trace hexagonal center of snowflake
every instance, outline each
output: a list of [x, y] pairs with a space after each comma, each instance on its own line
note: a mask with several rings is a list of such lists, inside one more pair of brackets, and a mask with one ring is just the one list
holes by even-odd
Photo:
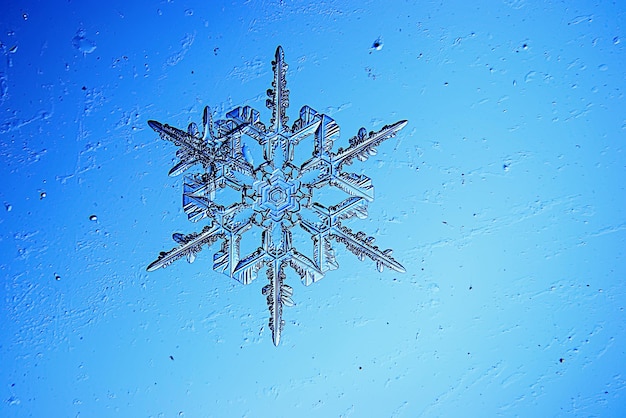
[[269, 200], [271, 200], [274, 204], [278, 206], [285, 202], [287, 195], [286, 196], [286, 191], [281, 188], [280, 186], [276, 186], [274, 189], [270, 190], [269, 195]]
[[275, 170], [270, 176], [255, 182], [254, 186], [257, 196], [256, 205], [255, 209], [262, 212], [269, 212], [269, 215], [273, 221], [280, 221], [286, 213], [298, 212], [299, 208], [299, 204], [297, 194], [300, 183], [297, 181], [287, 181], [281, 170]]

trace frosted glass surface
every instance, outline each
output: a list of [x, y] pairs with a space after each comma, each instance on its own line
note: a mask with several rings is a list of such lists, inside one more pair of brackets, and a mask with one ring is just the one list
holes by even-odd
[[[0, 417], [479, 417], [578, 416], [616, 417], [626, 415], [626, 194], [625, 5], [620, 2], [538, 2], [518, 0], [465, 2], [247, 1], [112, 1], [106, 2], [25, 1], [2, 5], [0, 20], [0, 365]], [[360, 259], [341, 243], [333, 246], [337, 265], [311, 286], [302, 286], [296, 272], [286, 269], [289, 305], [281, 312], [285, 325], [278, 347], [271, 343], [265, 273], [245, 285], [213, 269], [220, 242], [196, 254], [192, 265], [181, 259], [163, 269], [145, 271], [158, 255], [209, 224], [207, 218], [191, 224], [182, 203], [183, 180], [166, 174], [178, 163], [175, 144], [162, 140], [148, 124], [151, 119], [184, 129], [193, 121], [200, 127], [206, 105], [218, 119], [239, 106], [251, 106], [268, 127], [273, 114], [265, 105], [274, 75], [271, 64], [278, 44], [286, 54], [290, 126], [305, 105], [333, 119], [341, 129], [334, 145], [346, 149], [362, 126], [375, 133], [398, 121], [409, 120], [402, 130], [376, 147], [377, 153], [350, 165], [348, 172], [371, 178], [376, 191], [364, 217], [344, 221], [355, 231], [365, 231], [383, 249], [391, 248], [404, 273]], [[266, 205], [279, 217], [291, 183], [268, 182]], [[258, 163], [264, 157], [247, 143], [241, 158]], [[318, 190], [315, 199], [336, 203], [335, 192]], [[309, 233], [293, 236], [296, 247], [312, 244]], [[241, 254], [253, 252], [260, 242], [243, 240]]]

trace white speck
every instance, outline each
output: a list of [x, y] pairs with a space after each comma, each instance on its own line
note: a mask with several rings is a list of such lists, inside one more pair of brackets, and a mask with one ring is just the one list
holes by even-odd
[[244, 157], [244, 158], [250, 165], [254, 166], [254, 160], [252, 156], [252, 154], [248, 146], [244, 144], [242, 147], [242, 153]]

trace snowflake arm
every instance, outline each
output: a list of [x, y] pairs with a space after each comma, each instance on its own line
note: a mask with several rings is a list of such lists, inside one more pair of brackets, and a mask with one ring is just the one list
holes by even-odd
[[380, 250], [374, 243], [375, 239], [362, 232], [354, 232], [341, 224], [342, 220], [354, 217], [363, 218], [367, 217], [367, 202], [364, 198], [350, 197], [337, 205], [327, 208], [317, 203], [312, 204], [312, 209], [318, 213], [321, 222], [316, 223], [303, 219], [300, 225], [311, 234], [316, 242], [316, 260], [332, 269], [336, 263], [329, 241], [331, 238], [345, 245], [348, 250], [357, 256], [361, 261], [367, 257], [376, 262], [378, 269], [381, 273], [384, 267], [390, 268], [401, 273], [405, 272], [404, 267], [391, 256], [392, 249]]
[[266, 104], [271, 111], [272, 109], [271, 130], [275, 132], [280, 132], [288, 128], [287, 126], [288, 118], [286, 115], [286, 111], [289, 105], [289, 91], [286, 87], [286, 73], [288, 66], [284, 61], [284, 53], [282, 47], [278, 46], [275, 55], [275, 59], [272, 63], [274, 78], [272, 85], [273, 89], [268, 89], [267, 93], [268, 97]]
[[270, 312], [269, 327], [272, 333], [273, 345], [278, 346], [285, 323], [282, 317], [282, 312], [283, 306], [291, 306], [295, 305], [291, 297], [293, 293], [293, 289], [285, 283], [286, 275], [284, 271], [284, 264], [278, 260], [274, 260], [268, 265], [267, 272], [267, 276], [270, 283], [264, 286], [261, 293], [266, 296], [268, 308]]
[[405, 127], [409, 121], [402, 120], [390, 125], [386, 125], [380, 130], [376, 132], [371, 132], [368, 134], [365, 128], [361, 128], [356, 136], [352, 137], [349, 141], [350, 146], [347, 149], [339, 148], [336, 154], [332, 154], [332, 160], [335, 171], [340, 171], [344, 164], [350, 164], [354, 158], [364, 161], [371, 155], [376, 155], [376, 146], [386, 140], [394, 137], [398, 131]]
[[211, 245], [220, 237], [221, 229], [215, 222], [210, 225], [205, 226], [200, 233], [193, 233], [185, 235], [179, 234], [174, 234], [172, 238], [180, 244], [180, 245], [167, 252], [162, 252], [156, 260], [147, 267], [147, 271], [153, 271], [162, 267], [166, 267], [178, 259], [186, 257], [191, 264], [195, 259], [195, 255], [201, 250], [204, 245]]
[[356, 233], [344, 226], [340, 224], [333, 228], [330, 236], [337, 241], [343, 243], [349, 251], [356, 255], [361, 260], [367, 257], [376, 262], [378, 271], [382, 272], [384, 267], [390, 268], [398, 272], [403, 273], [406, 271], [403, 266], [391, 257], [392, 249], [381, 250], [374, 244], [375, 238], [367, 235], [361, 231]]

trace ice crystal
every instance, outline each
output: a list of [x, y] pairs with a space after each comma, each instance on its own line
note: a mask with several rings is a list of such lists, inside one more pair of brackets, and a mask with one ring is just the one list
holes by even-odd
[[[190, 263], [203, 247], [221, 240], [221, 247], [213, 256], [213, 269], [245, 284], [251, 283], [264, 266], [269, 283], [262, 288], [270, 313], [269, 324], [274, 344], [279, 344], [284, 324], [282, 313], [284, 306], [293, 306], [292, 289], [286, 282], [286, 268], [291, 267], [306, 285], [316, 282], [328, 271], [338, 268], [331, 240], [341, 243], [361, 260], [371, 258], [381, 272], [385, 266], [401, 273], [406, 270], [391, 255], [391, 249], [381, 250], [365, 232], [355, 232], [341, 222], [355, 216], [362, 219], [367, 216], [367, 203], [373, 200], [373, 187], [369, 177], [343, 170], [356, 159], [362, 161], [375, 154], [378, 144], [392, 137], [408, 123], [403, 120], [368, 133], [363, 127], [349, 141], [349, 146], [332, 152], [333, 142], [338, 138], [339, 128], [333, 119], [307, 106], [302, 107], [298, 119], [289, 127], [286, 112], [289, 105], [289, 92], [286, 87], [286, 65], [282, 48], [278, 46], [273, 63], [273, 80], [266, 104], [272, 113], [269, 127], [260, 122], [260, 113], [248, 106], [238, 107], [227, 113], [225, 119], [213, 123], [210, 108], [204, 108], [202, 133], [194, 122], [189, 125], [186, 131], [152, 120], [147, 123], [162, 137], [177, 146], [177, 162], [169, 172], [169, 176], [176, 176], [195, 166], [202, 168], [184, 178], [183, 207], [190, 221], [196, 222], [208, 218], [208, 223], [201, 231], [188, 234], [174, 233], [173, 238], [178, 246], [161, 254], [146, 270], [153, 271], [185, 256]], [[326, 205], [316, 199], [314, 191], [330, 186], [346, 193], [346, 197], [335, 205]], [[249, 253], [241, 254], [240, 245], [242, 236], [253, 228], [262, 232], [260, 246]], [[298, 227], [311, 237], [313, 249], [308, 256], [299, 251], [293, 243], [292, 229]], [[294, 159], [294, 148], [307, 138], [313, 143], [312, 156], [299, 165]], [[250, 146], [260, 147], [263, 159], [255, 163]], [[224, 198], [226, 190], [231, 193], [231, 199]]]

